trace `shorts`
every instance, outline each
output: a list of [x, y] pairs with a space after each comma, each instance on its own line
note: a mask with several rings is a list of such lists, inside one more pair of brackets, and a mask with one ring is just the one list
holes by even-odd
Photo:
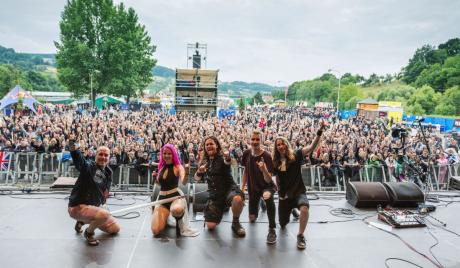
[[260, 199], [263, 195], [263, 193], [267, 191], [271, 193], [271, 199], [273, 199], [274, 198], [275, 190], [271, 188], [266, 188], [268, 189], [265, 189], [261, 192], [257, 192], [249, 195], [249, 214], [251, 215], [255, 215], [257, 219], [258, 216], [259, 206]]
[[206, 204], [204, 211], [204, 217], [206, 222], [220, 223], [222, 219], [224, 212], [226, 208], [231, 207], [232, 203], [234, 197], [238, 195], [244, 200], [244, 194], [238, 187], [234, 187], [226, 193], [226, 198], [218, 199], [209, 199]]
[[279, 199], [278, 212], [279, 222], [281, 226], [284, 226], [289, 223], [292, 209], [296, 208], [300, 209], [303, 205], [309, 208], [309, 202], [307, 197], [305, 193], [301, 194], [295, 198], [288, 198], [283, 200]]
[[[166, 195], [159, 195], [158, 200], [158, 201], [161, 200], [177, 196], [180, 196], [180, 193], [177, 191], [170, 194]], [[168, 202], [168, 203], [161, 204], [160, 206], [162, 206], [168, 209], [169, 211], [170, 209], [170, 205], [171, 207], [172, 202]]]
[[[76, 206], [68, 208], [68, 212], [71, 218], [76, 219], [74, 220], [80, 221], [86, 224], [90, 224], [95, 218], [96, 214], [101, 211], [108, 212], [108, 211], [100, 207], [89, 205], [88, 205], [81, 204]], [[116, 223], [114, 218], [110, 213], [105, 222], [98, 228], [105, 232], [109, 232], [109, 227], [114, 224]]]

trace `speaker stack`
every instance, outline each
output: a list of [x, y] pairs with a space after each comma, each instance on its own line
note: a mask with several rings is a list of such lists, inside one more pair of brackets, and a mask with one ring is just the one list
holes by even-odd
[[362, 207], [376, 207], [380, 205], [383, 207], [389, 204], [396, 207], [415, 207], [424, 202], [424, 195], [422, 191], [415, 183], [409, 182], [387, 182], [383, 183], [377, 182], [349, 182], [346, 193], [346, 200], [352, 205], [359, 208]]

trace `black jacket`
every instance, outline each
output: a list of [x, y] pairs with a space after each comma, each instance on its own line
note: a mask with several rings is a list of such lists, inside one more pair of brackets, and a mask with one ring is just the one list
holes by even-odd
[[213, 160], [208, 160], [207, 166], [207, 170], [204, 177], [208, 185], [209, 198], [215, 200], [221, 198], [226, 198], [228, 191], [229, 191], [235, 188], [238, 188], [232, 177], [231, 173], [231, 169], [230, 165], [225, 164], [222, 156], [217, 154]]
[[71, 152], [72, 159], [75, 166], [80, 173], [69, 199], [69, 207], [77, 206], [81, 204], [99, 206], [105, 203], [112, 181], [112, 170], [107, 166], [103, 171], [98, 167], [94, 161], [85, 160], [82, 155], [79, 149]]

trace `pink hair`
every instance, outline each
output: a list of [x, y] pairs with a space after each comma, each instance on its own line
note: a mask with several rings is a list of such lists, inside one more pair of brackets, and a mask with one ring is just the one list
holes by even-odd
[[160, 153], [160, 159], [158, 169], [159, 173], [165, 165], [166, 164], [163, 158], [163, 154], [165, 149], [169, 149], [171, 151], [173, 158], [173, 164], [174, 166], [178, 166], [182, 164], [181, 163], [177, 152], [173, 144], [166, 144], [161, 148]]

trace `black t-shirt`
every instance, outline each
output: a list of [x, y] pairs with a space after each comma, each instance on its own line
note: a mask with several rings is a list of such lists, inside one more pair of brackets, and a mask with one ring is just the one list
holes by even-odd
[[280, 198], [288, 197], [289, 198], [295, 198], [301, 194], [306, 192], [305, 186], [302, 179], [301, 168], [303, 156], [301, 149], [295, 151], [295, 161], [290, 163], [286, 163], [286, 171], [281, 171], [280, 168], [282, 167], [274, 167], [274, 173], [277, 177], [278, 189]]

